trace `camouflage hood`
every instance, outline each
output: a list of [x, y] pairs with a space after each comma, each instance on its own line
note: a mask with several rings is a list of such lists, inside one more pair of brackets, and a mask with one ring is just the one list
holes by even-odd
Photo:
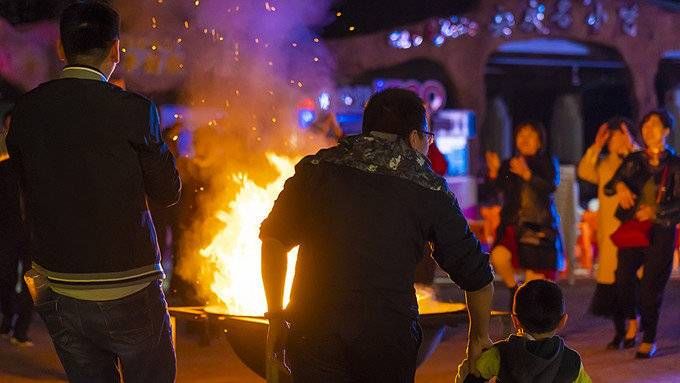
[[377, 132], [370, 133], [372, 134], [351, 136], [341, 139], [338, 145], [332, 148], [321, 150], [315, 155], [305, 158], [302, 162], [308, 162], [314, 165], [325, 162], [346, 166], [365, 172], [397, 177], [410, 181], [430, 190], [449, 192], [445, 180], [433, 172], [429, 160], [425, 156], [413, 149], [403, 140], [399, 139], [396, 135]]

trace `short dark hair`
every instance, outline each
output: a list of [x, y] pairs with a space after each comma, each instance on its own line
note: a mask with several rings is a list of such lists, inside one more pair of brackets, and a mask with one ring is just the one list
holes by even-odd
[[60, 36], [68, 63], [73, 64], [84, 58], [94, 61], [103, 61], [114, 42], [119, 38], [120, 22], [120, 15], [108, 5], [99, 1], [78, 1], [65, 8], [61, 15], [60, 24]]
[[413, 130], [421, 131], [427, 128], [427, 113], [422, 99], [413, 92], [408, 90], [395, 88], [390, 88], [373, 95], [368, 102], [364, 111], [362, 129], [363, 135], [374, 131], [395, 134], [402, 138], [407, 139]]
[[513, 134], [513, 142], [516, 142], [517, 136], [521, 130], [525, 128], [529, 128], [533, 130], [538, 136], [541, 146], [538, 153], [542, 153], [547, 151], [547, 135], [545, 127], [540, 121], [534, 120], [526, 120], [516, 125]]
[[513, 312], [527, 333], [540, 334], [551, 332], [556, 329], [565, 312], [565, 307], [564, 298], [561, 290], [557, 284], [553, 282], [545, 280], [533, 280], [522, 285], [517, 291], [514, 298]]
[[655, 116], [659, 118], [663, 126], [669, 130], [673, 130], [674, 126], [674, 119], [668, 111], [664, 109], [656, 109], [646, 114], [642, 119], [640, 125], [640, 130], [644, 124], [650, 119]]

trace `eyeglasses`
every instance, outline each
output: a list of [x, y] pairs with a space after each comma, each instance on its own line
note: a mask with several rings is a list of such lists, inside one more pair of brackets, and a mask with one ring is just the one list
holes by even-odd
[[425, 135], [425, 139], [429, 146], [430, 145], [434, 142], [434, 140], [435, 136], [434, 133], [426, 130], [419, 130], [419, 132]]

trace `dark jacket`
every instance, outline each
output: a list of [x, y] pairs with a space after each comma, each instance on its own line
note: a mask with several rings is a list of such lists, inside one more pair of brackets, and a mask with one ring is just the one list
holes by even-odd
[[570, 383], [575, 381], [579, 374], [581, 367], [581, 360], [579, 354], [567, 347], [561, 337], [557, 336], [544, 340], [538, 341], [529, 340], [525, 337], [511, 336], [508, 340], [495, 344], [499, 349], [501, 357], [501, 365], [498, 377], [498, 382], [507, 383], [515, 382], [552, 383]]
[[[577, 381], [583, 376], [587, 376], [582, 369], [582, 362], [579, 354], [566, 346], [562, 338], [558, 336], [540, 340], [531, 340], [522, 336], [511, 335], [508, 339], [496, 343], [494, 347], [500, 360], [484, 360], [497, 367], [496, 381], [500, 383], [571, 383]], [[489, 377], [476, 377], [472, 375], [468, 375], [464, 382], [469, 383], [487, 382]], [[482, 373], [496, 368], [488, 366], [480, 366], [480, 362], [476, 365]]]
[[375, 324], [394, 316], [413, 319], [418, 315], [413, 283], [416, 266], [423, 256], [425, 246], [428, 241], [435, 243], [433, 257], [462, 289], [474, 291], [486, 286], [493, 278], [487, 255], [481, 249], [479, 242], [471, 232], [455, 198], [442, 178], [433, 173], [427, 159], [395, 136], [370, 135], [343, 138], [339, 145], [303, 159], [296, 167], [296, 174], [287, 181], [270, 214], [261, 227], [260, 238], [274, 238], [289, 247], [300, 245], [295, 277], [288, 311], [297, 324], [329, 327], [366, 320]]
[[151, 101], [139, 95], [125, 91], [104, 81], [72, 78], [63, 78], [45, 83], [20, 98], [15, 107], [7, 141], [11, 159], [15, 162], [24, 196], [34, 262], [48, 272], [48, 276], [69, 284], [99, 283], [101, 279], [123, 283], [132, 283], [162, 275], [155, 231], [147, 205], [147, 198], [163, 205], [171, 205], [178, 200], [181, 188], [173, 157], [161, 139], [157, 109]]
[[502, 195], [501, 225], [520, 225], [525, 222], [547, 227], [558, 228], [558, 216], [553, 196], [559, 183], [559, 171], [556, 159], [542, 155], [526, 158], [527, 164], [531, 170], [532, 176], [530, 180], [526, 181], [510, 171], [510, 160], [505, 160], [501, 165], [496, 180], [486, 179], [487, 188], [494, 190]]
[[483, 187], [487, 198], [494, 194], [500, 195], [503, 202], [501, 212], [501, 221], [497, 232], [496, 243], [502, 242], [505, 234], [505, 229], [509, 226], [515, 227], [518, 238], [530, 231], [545, 233], [545, 239], [541, 247], [520, 244], [519, 254], [520, 264], [524, 267], [531, 269], [543, 269], [550, 270], [559, 269], [563, 262], [563, 252], [559, 230], [560, 223], [554, 199], [554, 193], [559, 183], [559, 169], [557, 159], [547, 155], [539, 155], [525, 159], [532, 173], [532, 177], [527, 181], [510, 171], [510, 159], [504, 161], [495, 180], [487, 179]]
[[[613, 177], [605, 187], [605, 193], [610, 196], [616, 195], [616, 183], [623, 182], [634, 194], [639, 196], [645, 183], [653, 176], [657, 185], [661, 184], [664, 168], [668, 166], [667, 184], [659, 186], [665, 187], [661, 201], [658, 206], [655, 223], [665, 227], [672, 227], [680, 223], [680, 158], [671, 150], [666, 150], [658, 167], [652, 167], [649, 163], [647, 154], [643, 151], [637, 152], [627, 156]], [[619, 206], [616, 213], [617, 218], [622, 221], [633, 219], [639, 205], [627, 210]]]

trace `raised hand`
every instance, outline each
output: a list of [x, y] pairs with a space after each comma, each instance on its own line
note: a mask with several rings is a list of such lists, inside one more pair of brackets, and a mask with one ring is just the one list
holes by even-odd
[[488, 170], [488, 174], [489, 178], [493, 179], [497, 178], [498, 174], [501, 164], [500, 158], [497, 153], [488, 150], [485, 154], [485, 158]]
[[624, 123], [625, 124], [621, 124], [621, 129], [623, 133], [627, 136], [628, 142], [628, 153], [630, 153], [634, 151], [639, 150], [639, 147], [636, 142], [629, 130], [628, 126]]
[[607, 123], [603, 123], [599, 128], [595, 138], [594, 144], [597, 148], [602, 149], [606, 144], [611, 135], [611, 132]]

